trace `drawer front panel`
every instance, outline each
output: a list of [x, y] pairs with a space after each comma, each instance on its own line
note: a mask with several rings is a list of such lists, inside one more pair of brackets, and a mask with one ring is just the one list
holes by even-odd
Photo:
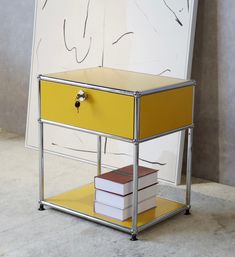
[[140, 118], [140, 138], [142, 139], [159, 134], [169, 131], [192, 124], [193, 120], [193, 86], [185, 87], [166, 91], [148, 95], [141, 97]]
[[[111, 93], [97, 90], [68, 85], [45, 81], [41, 81], [41, 118], [47, 120], [91, 130], [123, 137], [133, 139], [134, 100], [133, 97], [124, 95]], [[86, 100], [81, 103], [78, 111], [76, 107], [75, 108], [76, 96], [80, 90], [83, 90], [88, 96]]]

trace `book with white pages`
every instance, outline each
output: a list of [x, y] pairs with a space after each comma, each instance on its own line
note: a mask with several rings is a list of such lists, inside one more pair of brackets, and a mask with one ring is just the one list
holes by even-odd
[[[132, 204], [132, 196], [133, 194], [131, 193], [124, 196], [116, 194], [101, 190], [97, 189], [96, 188], [95, 195], [95, 201], [114, 207], [121, 209], [124, 209], [131, 206]], [[138, 202], [141, 202], [145, 200], [146, 199], [156, 196], [157, 187], [157, 183], [154, 184], [149, 186], [142, 189], [138, 190]]]
[[[132, 206], [129, 207], [124, 209], [121, 209], [114, 207], [95, 201], [94, 206], [94, 211], [99, 214], [107, 216], [118, 220], [123, 221], [127, 219], [132, 216]], [[152, 208], [156, 207], [156, 196], [149, 198], [139, 203], [138, 204], [138, 213], [140, 213], [148, 210]]]

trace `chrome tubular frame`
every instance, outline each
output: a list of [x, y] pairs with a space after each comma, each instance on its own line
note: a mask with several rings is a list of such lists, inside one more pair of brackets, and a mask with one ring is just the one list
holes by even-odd
[[[191, 192], [192, 174], [192, 160], [193, 142], [193, 127], [190, 127], [186, 130], [188, 131], [188, 135], [187, 154], [187, 160], [186, 179], [186, 196], [185, 203], [187, 207], [186, 213], [184, 214], [190, 214], [191, 202]], [[192, 120], [194, 122], [195, 107], [194, 102], [195, 104], [195, 85], [193, 88], [193, 101], [192, 108], [193, 106], [192, 115], [193, 115]]]
[[[39, 126], [39, 196], [40, 210], [42, 210], [44, 205], [48, 206], [67, 213], [111, 227], [130, 234], [132, 240], [137, 240], [137, 233], [155, 224], [165, 220], [183, 211], [189, 211], [190, 207], [191, 189], [192, 161], [193, 128], [193, 124], [157, 135], [148, 138], [140, 139], [140, 104], [141, 92], [134, 92], [135, 109], [134, 114], [134, 139], [123, 138], [118, 136], [103, 133], [72, 126], [41, 119], [41, 96], [40, 83], [41, 79], [58, 83], [62, 83], [62, 81], [57, 79], [51, 78], [44, 76], [39, 76], [38, 78], [39, 100], [38, 98], [39, 116], [38, 122]], [[102, 163], [101, 159], [102, 153], [102, 136], [103, 136], [128, 142], [133, 144], [133, 178], [132, 219], [132, 224], [131, 229], [126, 227], [109, 222], [89, 215], [60, 206], [44, 200], [44, 128], [43, 130], [44, 123], [80, 131], [97, 135], [97, 175], [101, 175], [101, 167]], [[186, 205], [180, 208], [139, 227], [138, 226], [138, 183], [139, 161], [139, 147], [140, 143], [159, 137], [174, 133], [178, 131], [184, 131], [182, 130], [188, 131], [187, 161], [186, 186]], [[122, 93], [133, 96], [133, 93], [120, 91], [109, 88], [105, 91], [116, 93]], [[84, 85], [66, 80], [66, 84], [80, 86], [84, 86]], [[97, 89], [96, 86], [89, 85], [84, 87]], [[147, 91], [146, 95], [153, 92]], [[172, 88], [168, 88], [169, 91]], [[102, 90], [104, 90], [102, 86]]]
[[73, 126], [60, 123], [47, 120], [41, 119], [42, 122], [46, 124], [53, 125], [60, 127], [66, 128], [78, 131], [84, 132], [90, 134], [101, 136], [102, 136], [115, 139], [126, 142], [132, 143], [133, 141], [134, 140], [130, 139], [113, 135], [101, 132], [98, 132], [87, 129], [79, 128], [80, 127], [75, 127]]
[[188, 207], [183, 207], [181, 208], [176, 210], [163, 216], [156, 219], [151, 222], [148, 223], [144, 225], [140, 226], [138, 230], [141, 231], [142, 231], [156, 224], [161, 222], [174, 216], [177, 214], [178, 214], [185, 211], [187, 208]]
[[102, 140], [101, 136], [97, 136], [97, 176], [101, 175], [101, 170], [102, 160], [101, 162], [102, 154], [101, 148], [102, 146]]
[[74, 211], [58, 205], [46, 201], [42, 201], [43, 204], [45, 205], [66, 213], [74, 215], [79, 217], [82, 218], [98, 223], [115, 229], [119, 230], [123, 232], [130, 233], [130, 229], [126, 227], [121, 226], [107, 221], [94, 217], [80, 212]]
[[135, 91], [131, 91], [127, 90], [114, 88], [110, 87], [90, 84], [68, 80], [51, 77], [43, 75], [39, 75], [40, 79], [51, 82], [58, 83], [66, 84], [74, 86], [92, 89], [119, 94], [134, 96], [138, 94], [141, 95], [146, 95], [159, 92], [166, 91], [173, 89], [180, 88], [188, 86], [196, 85], [196, 83], [194, 80], [190, 80], [185, 82], [180, 82], [176, 84], [159, 88], [152, 89], [139, 92]]
[[131, 232], [132, 236], [131, 240], [136, 240], [136, 238], [138, 231], [138, 225], [137, 227], [138, 221], [138, 183], [139, 163], [139, 131], [140, 121], [139, 123], [140, 117], [140, 98], [139, 94], [135, 94], [134, 117], [134, 134], [133, 155], [133, 184], [132, 205], [132, 227]]
[[82, 83], [83, 82], [78, 82], [67, 80], [55, 78], [45, 76], [41, 75], [40, 78], [43, 80], [56, 83], [66, 84], [79, 87], [86, 88], [108, 92], [119, 94], [130, 95], [128, 96], [133, 96], [133, 92], [131, 91], [124, 90], [112, 88], [99, 86], [90, 84]]
[[39, 201], [40, 203], [43, 199], [44, 201], [44, 154], [43, 147], [44, 149], [43, 142], [43, 123], [39, 121], [39, 135], [40, 139], [39, 144], [39, 154], [40, 158], [39, 167]]
[[153, 136], [142, 139], [139, 140], [140, 143], [148, 141], [154, 139], [169, 135], [173, 133], [182, 131], [192, 127], [194, 125], [190, 125], [180, 128], [176, 129], [166, 132]]
[[44, 199], [44, 136], [43, 121], [42, 123], [40, 119], [41, 115], [41, 93], [40, 84], [40, 80], [38, 77], [38, 88], [39, 92], [38, 103], [39, 112], [38, 127], [39, 145], [39, 205]]
[[191, 207], [191, 186], [192, 168], [192, 155], [193, 137], [193, 128], [189, 128], [188, 131], [188, 138], [187, 155], [187, 163], [186, 180], [186, 205], [188, 210], [188, 212]]

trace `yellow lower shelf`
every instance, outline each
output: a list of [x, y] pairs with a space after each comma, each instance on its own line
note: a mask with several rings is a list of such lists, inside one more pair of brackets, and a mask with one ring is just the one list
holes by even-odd
[[[115, 219], [95, 213], [93, 208], [94, 194], [95, 191], [93, 183], [86, 185], [81, 187], [47, 199], [46, 201], [53, 204], [78, 212], [110, 222], [127, 228], [131, 228], [131, 218], [124, 221], [119, 221]], [[153, 208], [138, 215], [138, 227], [139, 227], [155, 220], [185, 207], [185, 205], [180, 203], [169, 200], [163, 198], [157, 197], [156, 199], [157, 203], [157, 207]]]

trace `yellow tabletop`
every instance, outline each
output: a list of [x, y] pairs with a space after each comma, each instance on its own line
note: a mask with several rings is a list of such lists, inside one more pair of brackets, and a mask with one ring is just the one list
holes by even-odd
[[184, 85], [189, 85], [194, 83], [193, 81], [180, 79], [142, 73], [109, 68], [99, 67], [94, 68], [84, 69], [77, 70], [48, 74], [47, 73], [46, 77], [61, 79], [66, 81], [70, 81], [80, 83], [105, 87], [133, 92], [142, 92], [171, 86]]

